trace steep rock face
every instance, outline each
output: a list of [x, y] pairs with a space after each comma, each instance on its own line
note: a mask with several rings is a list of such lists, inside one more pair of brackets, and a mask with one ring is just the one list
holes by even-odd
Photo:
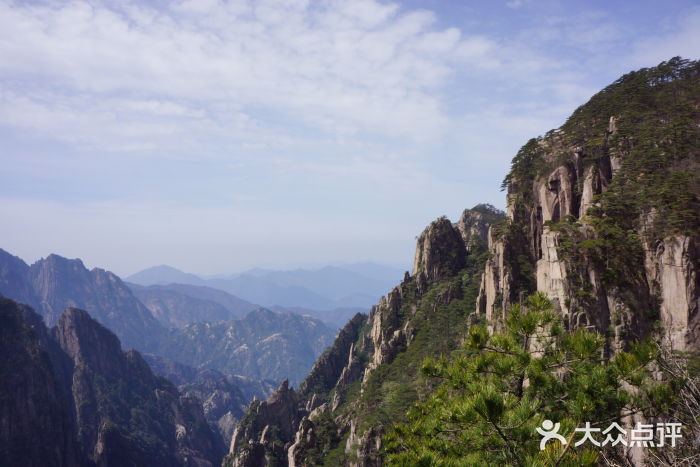
[[662, 328], [657, 338], [680, 350], [700, 349], [698, 314], [700, 291], [698, 243], [700, 239], [700, 157], [697, 142], [700, 133], [697, 90], [698, 64], [675, 59], [655, 69], [629, 73], [581, 106], [560, 129], [527, 143], [516, 156], [504, 184], [508, 189], [508, 223], [492, 227], [488, 240], [491, 257], [484, 272], [478, 304], [487, 319], [504, 315], [509, 304], [518, 300], [522, 292], [543, 291], [553, 300], [569, 328], [591, 327], [609, 336], [612, 351], [655, 331], [657, 320]]
[[38, 299], [35, 291], [32, 285], [27, 279], [29, 267], [23, 260], [18, 257], [14, 256], [0, 248], [0, 294], [6, 297], [31, 306], [36, 306]]
[[[334, 465], [381, 466], [381, 427], [372, 428], [372, 400], [384, 391], [395, 394], [396, 400], [388, 404], [403, 406], [416, 395], [408, 380], [414, 381], [416, 368], [426, 353], [446, 351], [457, 343], [457, 333], [448, 331], [450, 317], [445, 310], [434, 316], [438, 309], [454, 307], [454, 318], [464, 322], [466, 311], [459, 301], [464, 298], [465, 279], [471, 281], [468, 263], [478, 264], [475, 259], [484, 248], [489, 222], [502, 219], [502, 214], [489, 205], [482, 208], [465, 211], [457, 225], [442, 217], [430, 225], [418, 239], [415, 258], [414, 275], [408, 275], [370, 310], [369, 316], [358, 314], [341, 330], [332, 347], [320, 357], [294, 397], [286, 397], [285, 416], [270, 417], [269, 401], [255, 402], [237, 428], [226, 465], [236, 466], [283, 465], [297, 466], [327, 463]], [[413, 366], [410, 372], [401, 372], [401, 360], [395, 369], [388, 369], [393, 362], [402, 358]], [[407, 357], [416, 338], [420, 341], [414, 355]], [[387, 371], [393, 371], [390, 381], [385, 381]], [[288, 424], [290, 419], [294, 421], [291, 432]], [[389, 408], [383, 407], [376, 411], [383, 413]]]
[[0, 255], [0, 293], [9, 298], [32, 306], [42, 315], [49, 326], [53, 326], [64, 309], [73, 307], [86, 310], [101, 323], [111, 329], [119, 336], [126, 346], [147, 350], [152, 347], [154, 340], [163, 333], [162, 327], [153, 317], [148, 309], [135, 297], [127, 286], [115, 275], [111, 272], [96, 268], [88, 271], [79, 259], [70, 260], [53, 254], [29, 266], [21, 260], [2, 251]]
[[[357, 359], [354, 349], [354, 345], [367, 318], [365, 314], [357, 314], [340, 332], [334, 343], [318, 360], [300, 387], [299, 393], [294, 392], [286, 382], [266, 401], [254, 400], [245, 416], [238, 425], [231, 441], [230, 455], [226, 461], [226, 465], [239, 466], [255, 466], [272, 464], [273, 460], [284, 463], [302, 458], [301, 450], [308, 445], [301, 441], [313, 439], [311, 434], [314, 430], [312, 414], [327, 407], [322, 395], [335, 388], [339, 396], [346, 387], [338, 384], [345, 374], [345, 384], [351, 383], [347, 368], [349, 360]], [[355, 380], [360, 377], [360, 372], [358, 368], [354, 372]], [[293, 443], [298, 445], [288, 454]], [[275, 442], [285, 448], [281, 452]], [[275, 434], [274, 438], [269, 435], [272, 430]]]
[[[298, 405], [298, 398], [296, 392], [289, 387], [289, 383], [285, 380], [277, 391], [265, 401], [254, 400], [245, 416], [235, 430], [231, 440], [230, 455], [225, 461], [225, 465], [244, 466], [257, 466], [270, 464], [272, 460], [286, 457], [284, 447], [278, 442], [289, 444], [294, 439], [298, 424], [302, 418]], [[271, 430], [275, 432], [273, 438]]]
[[[87, 461], [83, 458], [77, 438], [77, 427], [73, 413], [72, 403], [60, 371], [55, 371], [51, 360], [61, 359], [52, 347], [40, 317], [27, 307], [5, 299], [0, 299], [0, 347], [3, 357], [0, 361], [0, 457], [5, 465], [47, 466], [63, 466], [84, 465]], [[67, 363], [66, 359], [58, 365]]]
[[[438, 281], [442, 278], [449, 276], [464, 267], [466, 259], [466, 250], [461, 231], [455, 227], [447, 218], [443, 217], [435, 221], [419, 235], [413, 266], [413, 276], [417, 277], [419, 287], [425, 283]], [[469, 233], [465, 228], [465, 236]]]
[[112, 375], [121, 378], [125, 373], [127, 368], [126, 361], [122, 355], [120, 342], [116, 336], [104, 327], [96, 325], [88, 313], [76, 308], [68, 308], [60, 317], [56, 325], [52, 330], [52, 335], [66, 354], [72, 359], [75, 366], [84, 365], [98, 372]]
[[224, 447], [208, 427], [198, 400], [180, 395], [171, 382], [155, 376], [137, 351], [122, 352], [118, 338], [94, 320], [83, 310], [69, 309], [59, 317], [57, 326], [49, 332], [38, 315], [16, 303], [3, 299], [0, 303], [0, 318], [4, 360], [0, 389], [4, 397], [0, 398], [1, 427], [0, 434], [0, 451], [8, 455], [2, 459], [22, 459], [12, 465], [218, 465]]
[[655, 250], [645, 250], [645, 265], [650, 286], [661, 298], [660, 310], [661, 320], [666, 331], [665, 336], [667, 343], [679, 350], [697, 349], [700, 345], [700, 279], [698, 269], [698, 259], [700, 259], [700, 250], [697, 238], [685, 236], [671, 236], [658, 243]]

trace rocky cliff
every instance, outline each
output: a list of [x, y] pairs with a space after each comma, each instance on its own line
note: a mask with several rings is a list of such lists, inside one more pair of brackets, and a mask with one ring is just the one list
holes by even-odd
[[73, 403], [69, 390], [70, 372], [70, 360], [49, 337], [40, 317], [28, 307], [0, 298], [0, 350], [3, 356], [0, 360], [0, 457], [4, 465], [49, 466], [65, 466], [84, 465], [87, 461], [77, 440], [78, 429], [75, 418]]
[[112, 330], [118, 335], [125, 346], [148, 350], [164, 330], [148, 309], [136, 298], [128, 287], [113, 273], [97, 268], [88, 270], [79, 259], [70, 260], [53, 254], [29, 266], [20, 259], [0, 249], [0, 294], [6, 297], [31, 306], [44, 317], [45, 322], [50, 326], [54, 325], [65, 308], [74, 307], [86, 310], [98, 321]]
[[489, 230], [489, 258], [483, 275], [478, 302], [479, 311], [496, 327], [510, 304], [520, 299], [523, 292], [543, 291], [554, 301], [570, 329], [588, 327], [610, 336], [610, 351], [651, 333], [678, 351], [700, 349], [700, 262], [700, 153], [699, 64], [675, 59], [656, 68], [630, 73], [592, 98], [590, 102], [579, 108], [561, 128], [527, 143], [517, 155], [503, 185], [508, 189], [508, 221]]
[[466, 211], [455, 225], [443, 217], [432, 223], [418, 238], [413, 271], [371, 309], [369, 316], [357, 314], [341, 331], [333, 344], [318, 360], [297, 392], [285, 384], [268, 400], [254, 402], [236, 429], [226, 464], [236, 466], [281, 465], [381, 465], [381, 436], [383, 429], [399, 418], [422, 390], [418, 369], [423, 358], [448, 353], [456, 347], [473, 308], [484, 257], [487, 230], [491, 222], [502, 219], [503, 215], [490, 206], [481, 205]]
[[0, 383], [0, 452], [8, 465], [188, 465], [206, 466], [218, 464], [222, 454], [222, 443], [209, 429], [197, 399], [181, 396], [169, 381], [155, 376], [137, 351], [123, 352], [117, 337], [90, 317], [86, 311], [72, 308], [61, 314], [55, 327], [48, 331], [41, 318], [29, 308], [6, 299], [0, 299], [0, 329], [3, 354]]

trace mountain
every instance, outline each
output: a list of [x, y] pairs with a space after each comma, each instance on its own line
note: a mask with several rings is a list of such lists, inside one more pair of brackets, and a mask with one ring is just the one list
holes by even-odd
[[228, 442], [231, 438], [235, 425], [245, 412], [250, 402], [255, 399], [265, 399], [274, 391], [275, 387], [272, 382], [253, 379], [235, 375], [226, 375], [215, 370], [207, 369], [196, 369], [167, 358], [146, 354], [144, 358], [155, 374], [166, 378], [176, 384], [181, 395], [194, 397], [202, 402], [205, 417], [212, 428], [220, 433], [222, 439]]
[[149, 268], [126, 277], [124, 281], [144, 286], [155, 285], [165, 285], [175, 283], [194, 285], [203, 285], [204, 281], [199, 277], [193, 274], [186, 273], [167, 265], [162, 265]]
[[365, 313], [368, 311], [364, 308], [337, 308], [329, 310], [320, 310], [298, 307], [287, 307], [273, 306], [269, 308], [273, 311], [293, 313], [301, 315], [307, 315], [322, 321], [330, 326], [333, 326], [339, 329], [351, 318], [358, 313]]
[[151, 268], [128, 277], [127, 281], [142, 285], [160, 285], [174, 283], [192, 285], [203, 285], [224, 291], [250, 302], [268, 307], [279, 306], [287, 308], [304, 308], [313, 310], [324, 311], [340, 308], [362, 308], [367, 309], [401, 277], [403, 273], [398, 270], [370, 263], [358, 263], [345, 266], [329, 266], [318, 269], [299, 269], [291, 271], [277, 271], [262, 269], [256, 269], [227, 277], [220, 277], [205, 279], [165, 266]]
[[[366, 276], [343, 267], [329, 266], [313, 270], [298, 269], [291, 271], [258, 271], [255, 275], [244, 273], [231, 278], [232, 281], [240, 280], [251, 276], [284, 287], [301, 287], [321, 296], [334, 300], [352, 300], [352, 297], [357, 297], [358, 303], [364, 303], [369, 300], [368, 306], [402, 277], [403, 272], [393, 271], [383, 276], [381, 267], [372, 268], [366, 265], [356, 265], [356, 269], [368, 269], [376, 277]], [[280, 305], [284, 303], [275, 303]]]
[[0, 299], [0, 329], [3, 357], [0, 363], [0, 418], [3, 427], [0, 431], [0, 452], [6, 465], [190, 465], [213, 466], [219, 463], [224, 450], [221, 441], [206, 424], [200, 403], [196, 399], [181, 396], [171, 382], [155, 376], [137, 351], [122, 351], [117, 337], [82, 310], [70, 307], [60, 315], [54, 328], [47, 329], [41, 318], [29, 308], [7, 299]]
[[293, 382], [299, 382], [307, 373], [315, 360], [333, 340], [335, 332], [320, 321], [312, 318], [289, 313], [281, 313], [259, 308], [242, 319], [212, 323], [207, 322], [191, 324], [179, 329], [172, 329], [161, 342], [156, 353], [187, 365], [204, 369], [214, 369], [227, 374], [243, 375], [250, 378], [280, 381], [286, 378]]
[[[700, 63], [677, 59], [624, 75], [574, 112], [563, 126], [529, 142], [517, 153], [503, 185], [507, 192], [507, 216], [483, 205], [466, 211], [455, 225], [445, 218], [436, 219], [418, 238], [413, 271], [374, 307], [368, 317], [358, 316], [342, 329], [332, 346], [318, 360], [297, 391], [284, 384], [268, 400], [253, 402], [236, 430], [225, 466], [287, 465], [574, 465], [607, 463], [618, 465], [692, 465], [700, 432], [696, 411], [698, 378], [693, 358], [700, 348]], [[601, 446], [598, 450], [552, 442], [542, 451], [535, 428], [545, 420], [562, 421], [562, 433], [572, 437], [580, 420], [615, 422], [626, 430], [658, 419], [679, 421], [686, 435], [672, 451], [651, 450], [647, 447]]]
[[267, 400], [252, 403], [235, 433], [225, 465], [244, 466], [272, 465], [276, 462], [282, 465], [342, 465], [351, 457], [367, 465], [381, 465], [378, 427], [392, 426], [416, 399], [421, 389], [420, 366], [425, 358], [448, 353], [458, 346], [470, 321], [486, 256], [486, 235], [490, 224], [504, 218], [502, 213], [489, 206], [478, 206], [465, 212], [455, 225], [445, 218], [437, 219], [418, 237], [413, 275], [408, 275], [372, 308], [369, 315], [358, 314], [343, 327], [332, 345], [317, 361], [297, 391], [284, 385]]
[[[258, 310], [257, 306], [222, 291], [208, 287], [177, 284], [143, 287], [134, 284], [131, 288], [115, 275], [98, 267], [88, 271], [79, 259], [70, 260], [53, 254], [29, 266], [20, 259], [0, 249], [0, 293], [9, 298], [24, 301], [38, 310], [49, 327], [56, 323], [62, 307], [76, 307], [87, 310], [97, 321], [114, 331], [127, 346], [164, 356], [201, 369], [210, 369], [260, 380], [269, 379], [277, 382], [287, 378], [297, 383], [302, 379], [316, 358], [333, 339], [336, 329], [312, 318], [292, 314]], [[247, 310], [242, 319], [231, 319]], [[148, 306], [140, 302], [138, 294]]]
[[54, 254], [38, 261], [30, 266], [20, 259], [0, 249], [0, 294], [31, 306], [44, 317], [46, 324], [50, 326], [54, 325], [64, 308], [75, 307], [87, 310], [95, 319], [115, 332], [123, 342], [125, 346], [147, 350], [154, 339], [158, 338], [164, 330], [147, 308], [136, 298], [128, 287], [113, 273], [97, 268], [88, 270], [79, 259], [70, 260]]
[[164, 325], [170, 327], [181, 327], [188, 324], [203, 321], [223, 321], [239, 318], [259, 307], [222, 291], [207, 287], [178, 284], [142, 286], [127, 283], [127, 285], [138, 299], [148, 308], [154, 317]]

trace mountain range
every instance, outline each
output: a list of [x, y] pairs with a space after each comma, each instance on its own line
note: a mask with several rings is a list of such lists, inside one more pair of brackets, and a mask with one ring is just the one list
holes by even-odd
[[33, 307], [49, 326], [55, 324], [62, 311], [71, 307], [85, 310], [96, 320], [114, 332], [127, 347], [173, 359], [201, 370], [209, 369], [255, 379], [268, 379], [278, 383], [287, 378], [295, 384], [305, 376], [315, 360], [334, 337], [336, 328], [310, 316], [301, 316], [284, 310], [270, 311], [214, 288], [181, 284], [148, 287], [128, 285], [113, 273], [97, 268], [88, 270], [79, 259], [69, 259], [53, 254], [31, 265], [0, 249], [0, 294]]
[[74, 307], [88, 311], [99, 322], [117, 334], [126, 348], [135, 348], [148, 351], [163, 334], [164, 328], [148, 309], [115, 274], [100, 268], [87, 269], [80, 259], [69, 259], [53, 254], [41, 259], [30, 266], [17, 257], [0, 248], [0, 294], [30, 306], [43, 316], [47, 326], [53, 326], [65, 308]]
[[358, 308], [367, 309], [403, 275], [401, 270], [371, 263], [357, 263], [339, 266], [328, 266], [318, 269], [299, 269], [291, 271], [276, 271], [261, 269], [256, 269], [226, 277], [204, 278], [163, 265], [150, 268], [127, 277], [125, 281], [143, 286], [166, 285], [175, 283], [210, 287], [228, 292], [247, 301], [267, 307], [280, 306], [286, 308], [298, 308], [319, 311], [326, 311], [341, 308]]

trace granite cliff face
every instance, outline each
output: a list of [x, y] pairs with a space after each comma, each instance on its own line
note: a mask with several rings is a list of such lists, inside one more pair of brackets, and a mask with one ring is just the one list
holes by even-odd
[[85, 464], [86, 460], [77, 439], [78, 428], [76, 423], [69, 385], [71, 375], [69, 359], [50, 338], [39, 317], [28, 307], [0, 298], [0, 347], [3, 357], [0, 361], [0, 457], [5, 465], [49, 466], [68, 466]]
[[489, 235], [490, 256], [482, 278], [478, 309], [494, 327], [510, 305], [524, 293], [543, 290], [554, 302], [570, 328], [591, 327], [609, 336], [611, 351], [653, 332], [658, 340], [679, 351], [700, 349], [700, 247], [700, 201], [700, 158], [698, 145], [700, 114], [698, 107], [700, 96], [691, 84], [698, 80], [698, 65], [672, 61], [657, 68], [627, 74], [576, 111], [563, 127], [525, 145], [516, 158], [504, 185], [508, 188], [508, 222], [491, 228]]
[[366, 315], [358, 314], [341, 330], [333, 345], [321, 356], [296, 392], [285, 384], [268, 400], [254, 402], [236, 429], [225, 464], [236, 466], [284, 465], [294, 466], [315, 465], [325, 462], [335, 465], [381, 465], [381, 434], [396, 412], [404, 411], [417, 397], [417, 370], [424, 356], [448, 351], [457, 346], [461, 327], [469, 320], [463, 303], [475, 301], [488, 227], [491, 222], [502, 219], [502, 214], [488, 205], [465, 211], [458, 224], [441, 217], [433, 223], [418, 237], [413, 274], [406, 273], [403, 283], [393, 289]]
[[88, 271], [79, 259], [70, 260], [53, 254], [29, 266], [20, 259], [0, 249], [0, 294], [6, 297], [31, 306], [43, 317], [48, 326], [54, 325], [65, 308], [74, 307], [86, 310], [98, 321], [112, 330], [119, 336], [125, 346], [148, 350], [164, 330], [146, 307], [134, 296], [129, 288], [113, 273], [97, 268]]
[[90, 317], [86, 311], [68, 308], [59, 318], [57, 325], [51, 330], [46, 329], [40, 317], [27, 307], [2, 298], [0, 304], [3, 362], [0, 384], [0, 450], [3, 454], [3, 461], [15, 465], [218, 465], [222, 452], [221, 441], [210, 430], [205, 420], [200, 403], [196, 399], [181, 396], [171, 382], [155, 376], [137, 351], [123, 352], [117, 337]]

